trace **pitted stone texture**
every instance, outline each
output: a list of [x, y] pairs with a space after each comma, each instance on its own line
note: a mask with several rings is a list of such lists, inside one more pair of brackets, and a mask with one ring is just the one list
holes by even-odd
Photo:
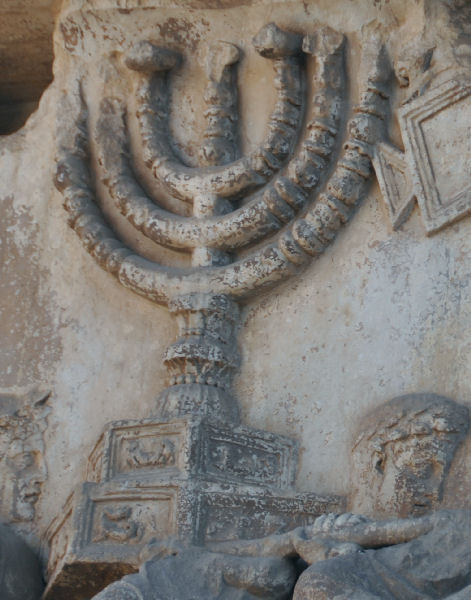
[[[399, 113], [404, 142], [407, 152], [416, 195], [427, 232], [433, 233], [471, 213], [471, 191], [466, 181], [459, 176], [469, 159], [469, 149], [468, 142], [471, 123], [469, 116], [471, 104], [471, 86], [467, 78], [460, 80], [451, 80], [413, 100], [401, 109]], [[439, 141], [435, 138], [437, 130], [442, 132]]]
[[355, 459], [352, 474], [356, 502], [362, 497], [358, 485], [376, 513], [390, 513], [393, 519], [380, 520], [350, 513], [322, 515], [310, 526], [298, 528], [287, 533], [256, 540], [228, 542], [213, 546], [217, 551], [242, 556], [300, 557], [310, 566], [301, 576], [295, 587], [294, 600], [330, 600], [334, 598], [383, 599], [388, 600], [445, 599], [465, 599], [471, 593], [471, 559], [470, 544], [471, 512], [467, 510], [447, 510], [428, 512], [440, 503], [444, 481], [456, 451], [468, 432], [469, 422], [468, 409], [449, 399], [431, 394], [412, 394], [390, 400], [361, 421], [360, 434], [353, 447]]
[[[208, 108], [204, 166], [188, 166], [176, 154], [172, 146], [169, 120], [172, 98], [170, 83], [180, 64], [174, 52], [143, 40], [128, 53], [124, 66], [112, 59], [101, 75], [103, 92], [99, 101], [86, 93], [87, 78], [77, 79], [75, 92], [64, 94], [64, 106], [73, 114], [74, 126], [65, 130], [58, 121], [56, 187], [62, 193], [70, 224], [96, 262], [126, 287], [157, 303], [166, 304], [179, 320], [181, 336], [166, 352], [165, 359], [171, 386], [187, 385], [186, 406], [177, 406], [171, 389], [161, 394], [162, 418], [189, 413], [205, 414], [223, 420], [236, 420], [237, 414], [226, 395], [239, 360], [234, 341], [238, 302], [286, 278], [317, 257], [333, 241], [367, 193], [372, 171], [373, 145], [383, 137], [389, 111], [388, 92], [391, 70], [382, 39], [368, 40], [362, 58], [362, 92], [347, 124], [343, 123], [338, 110], [347, 95], [344, 59], [345, 37], [325, 26], [307, 37], [270, 23], [262, 28], [252, 41], [257, 53], [274, 64], [276, 99], [262, 144], [245, 156], [235, 159], [235, 126], [236, 88], [232, 66], [240, 54], [230, 42], [219, 46], [218, 56], [210, 52], [209, 85], [205, 98]], [[145, 258], [126, 244], [114, 231], [96, 196], [105, 194], [131, 227], [153, 243], [188, 253], [192, 268], [171, 267]], [[310, 121], [304, 128], [303, 113], [307, 98], [305, 52], [315, 71]], [[153, 185], [144, 190], [145, 177], [131, 167], [134, 153]], [[324, 170], [330, 174], [327, 191], [317, 197], [324, 182]], [[339, 129], [346, 126], [346, 140], [340, 153]], [[171, 210], [176, 201], [186, 204], [185, 212]], [[294, 150], [298, 139], [301, 153]], [[134, 91], [130, 98], [126, 87]]]
[[152, 419], [111, 423], [97, 444], [89, 459], [88, 481], [108, 481], [115, 478], [139, 477], [154, 480], [164, 477], [186, 479], [196, 476], [208, 480], [246, 484], [260, 484], [280, 489], [289, 489], [294, 483], [297, 459], [297, 446], [295, 442], [285, 437], [256, 430], [240, 425], [234, 427], [203, 419], [188, 417], [167, 422]]
[[[205, 590], [208, 598], [253, 598], [239, 589], [255, 592], [256, 597], [287, 598], [298, 575], [293, 562], [297, 556], [310, 566], [302, 573], [294, 588], [294, 600], [330, 600], [334, 598], [366, 600], [408, 600], [427, 599], [467, 600], [471, 591], [471, 560], [470, 555], [471, 511], [437, 511], [424, 517], [378, 521], [351, 514], [321, 516], [312, 526], [298, 528], [287, 533], [257, 540], [241, 541], [216, 545], [211, 554], [201, 549], [180, 551], [177, 546], [169, 544], [167, 553], [173, 557], [165, 558], [165, 545], [161, 545], [161, 553], [141, 568], [139, 575], [132, 575], [114, 584], [97, 596], [97, 600], [113, 600], [127, 595], [148, 600], [200, 597], [191, 595], [196, 590]], [[156, 583], [160, 576], [168, 582], [161, 587]], [[275, 569], [270, 578], [263, 575], [267, 569]]]
[[393, 228], [398, 227], [408, 217], [407, 208], [413, 206], [410, 184], [418, 203], [427, 234], [432, 234], [469, 215], [471, 210], [471, 199], [469, 187], [460, 174], [469, 157], [468, 136], [471, 125], [468, 118], [470, 99], [469, 67], [471, 63], [469, 44], [460, 42], [469, 26], [470, 13], [466, 3], [458, 2], [431, 2], [424, 6], [425, 21], [419, 35], [415, 35], [404, 43], [396, 54], [394, 65], [399, 86], [405, 90], [401, 93], [402, 105], [398, 110], [398, 114], [405, 153], [400, 159], [401, 153], [390, 148], [379, 152], [376, 169], [382, 192], [389, 209]]
[[372, 411], [363, 420], [352, 451], [353, 466], [351, 482], [350, 505], [355, 511], [377, 516], [417, 516], [439, 507], [443, 496], [444, 484], [457, 449], [466, 437], [469, 426], [469, 414], [467, 408], [445, 397], [427, 393], [407, 395], [393, 399]]
[[[345, 492], [350, 427], [360, 410], [373, 408], [382, 398], [413, 389], [434, 389], [454, 397], [469, 398], [469, 308], [464, 300], [470, 289], [466, 257], [469, 247], [469, 218], [430, 240], [423, 240], [417, 211], [399, 234], [391, 233], [372, 193], [336, 243], [304, 277], [279, 289], [279, 293], [258, 299], [248, 309], [243, 344], [244, 366], [236, 388], [244, 419], [262, 429], [287, 433], [299, 439], [304, 450], [297, 483], [304, 490]], [[59, 195], [52, 193], [44, 178], [52, 169], [49, 138], [59, 90], [73, 90], [76, 73], [108, 68], [108, 57], [127, 49], [132, 40], [151, 39], [160, 45], [172, 44], [186, 57], [181, 70], [171, 78], [174, 125], [178, 150], [191, 156], [203, 131], [201, 100], [205, 83], [192, 54], [217, 37], [240, 45], [244, 51], [239, 78], [245, 99], [243, 109], [244, 146], [249, 151], [258, 145], [275, 95], [271, 87], [271, 65], [254, 53], [249, 41], [266, 22], [266, 2], [238, 4], [227, 18], [221, 11], [191, 12], [193, 33], [181, 39], [185, 16], [182, 1], [160, 30], [156, 25], [164, 11], [151, 10], [157, 1], [120, 3], [136, 9], [133, 13], [88, 12], [89, 29], [74, 38], [74, 25], [79, 24], [79, 16], [71, 17], [63, 32], [58, 28], [56, 82], [41, 114], [41, 124], [28, 127], [24, 148], [2, 140], [0, 188], [4, 197], [12, 192], [41, 225], [40, 266], [51, 272], [49, 302], [55, 293], [59, 306], [34, 339], [51, 354], [44, 330], [57, 331], [64, 346], [44, 372], [58, 388], [58, 401], [49, 438], [50, 484], [37, 517], [42, 531], [52, 516], [58, 514], [71, 486], [83, 478], [81, 462], [107, 420], [151, 415], [153, 398], [163, 386], [164, 375], [156, 364], [164, 346], [170, 343], [171, 331], [163, 311], [156, 309], [154, 318], [144, 299], [134, 298], [95, 268], [86, 255], [81, 256], [74, 235], [63, 227]], [[352, 93], [357, 86], [360, 29], [363, 22], [397, 8], [398, 2], [378, 3], [344, 0], [338, 2], [270, 3], [270, 17], [282, 27], [311, 35], [322, 22], [346, 33]], [[469, 474], [467, 453], [462, 463], [463, 479], [450, 489], [449, 496], [458, 505], [469, 501]], [[288, 186], [284, 180], [266, 202], [281, 218], [288, 219], [293, 206], [279, 202]], [[418, 3], [408, 4], [398, 18], [403, 32], [409, 28], [415, 33]], [[29, 371], [25, 353], [1, 361], [15, 375]], [[20, 224], [14, 227], [25, 248], [17, 270], [31, 261], [27, 230]], [[92, 107], [99, 105], [100, 85], [92, 73], [87, 99]], [[234, 233], [212, 218], [218, 239], [235, 243]], [[287, 234], [281, 246], [294, 259], [304, 260]], [[164, 254], [163, 264], [181, 264], [181, 254]], [[63, 111], [62, 129], [72, 128], [73, 111]], [[21, 336], [10, 334], [4, 319], [2, 332], [9, 345]], [[27, 305], [17, 320], [32, 323]], [[113, 6], [113, 2], [98, 0], [89, 7]], [[342, 204], [331, 197], [327, 200], [340, 214]], [[343, 123], [346, 105], [336, 102]], [[293, 204], [302, 204], [303, 195], [297, 195]], [[156, 259], [148, 244], [145, 255]], [[125, 241], [137, 239], [129, 231]], [[71, 55], [63, 49], [66, 38]], [[115, 211], [109, 202], [107, 216]], [[341, 123], [338, 140], [344, 139]], [[278, 225], [272, 218], [267, 227]], [[298, 169], [300, 178], [308, 170]], [[237, 241], [244, 236], [238, 228]]]
[[47, 470], [44, 457], [44, 440], [43, 435], [47, 425], [47, 416], [50, 408], [45, 404], [51, 394], [34, 388], [15, 393], [14, 389], [7, 393], [0, 393], [0, 514], [2, 521], [10, 524], [30, 522], [34, 520], [36, 507], [42, 488], [47, 476]]
[[230, 426], [197, 417], [188, 417], [167, 422], [157, 420], [125, 421], [110, 424], [92, 451], [89, 459], [88, 476], [94, 483], [85, 483], [71, 498], [59, 517], [51, 524], [47, 536], [50, 551], [49, 555], [47, 600], [85, 600], [106, 585], [128, 573], [136, 571], [140, 564], [140, 553], [155, 539], [176, 538], [187, 544], [203, 545], [267, 535], [310, 523], [320, 514], [333, 510], [341, 510], [344, 502], [340, 497], [292, 492], [296, 467], [297, 445], [286, 437], [251, 429], [245, 426]]
[[314, 494], [277, 495], [266, 489], [215, 484], [195, 485], [178, 481], [160, 485], [141, 482], [116, 481], [103, 484], [84, 484], [81, 492], [72, 500], [65, 517], [52, 524], [50, 530], [49, 584], [45, 596], [46, 600], [86, 600], [104, 586], [128, 573], [135, 572], [140, 564], [140, 554], [152, 540], [175, 536], [183, 541], [200, 545], [267, 535], [276, 531], [285, 531], [296, 525], [309, 523], [325, 511], [342, 509], [342, 501], [334, 497], [320, 497]]

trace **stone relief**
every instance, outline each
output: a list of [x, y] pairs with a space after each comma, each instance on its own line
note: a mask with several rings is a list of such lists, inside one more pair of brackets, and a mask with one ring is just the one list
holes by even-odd
[[[239, 361], [233, 332], [238, 320], [238, 301], [293, 274], [330, 244], [368, 190], [374, 145], [383, 138], [389, 109], [388, 92], [390, 69], [381, 38], [374, 33], [365, 39], [363, 68], [366, 72], [359, 102], [345, 128], [340, 116], [346, 99], [345, 36], [327, 27], [305, 37], [282, 29], [273, 23], [263, 27], [253, 41], [256, 52], [273, 64], [277, 99], [267, 125], [266, 139], [254, 152], [238, 158], [236, 127], [237, 88], [234, 84], [234, 67], [240, 57], [236, 47], [222, 42], [208, 51], [206, 65], [208, 81], [205, 95], [207, 124], [200, 168], [189, 168], [176, 156], [169, 141], [170, 77], [178, 69], [183, 57], [172, 50], [145, 41], [137, 43], [126, 56], [124, 65], [115, 65], [121, 77], [133, 84], [134, 98], [126, 99], [112, 75], [106, 85], [109, 95], [103, 97], [98, 107], [87, 105], [85, 80], [78, 93], [65, 99], [64, 109], [76, 113], [76, 131], [64, 132], [59, 126], [56, 185], [63, 194], [70, 225], [97, 262], [127, 287], [155, 302], [166, 304], [177, 319], [181, 337], [165, 354], [170, 386], [160, 397], [160, 414], [165, 418], [197, 413], [229, 421], [238, 420], [236, 403], [230, 397], [230, 378]], [[136, 255], [120, 241], [106, 223], [99, 208], [90, 171], [93, 167], [117, 210], [150, 241], [190, 254], [191, 269], [167, 268]], [[171, 197], [145, 192], [132, 168], [131, 146], [159, 186], [163, 186]], [[299, 131], [306, 99], [304, 57], [314, 63], [312, 115], [303, 132]], [[191, 216], [181, 216], [177, 201], [190, 206]], [[261, 246], [238, 259], [239, 252], [261, 242]], [[340, 153], [339, 129], [347, 135]], [[297, 138], [302, 138], [299, 153], [292, 152]], [[91, 150], [90, 138], [96, 141], [96, 152]]]
[[41, 488], [47, 478], [47, 471], [44, 459], [44, 445], [43, 434], [46, 428], [49, 409], [46, 403], [51, 393], [34, 389], [18, 392], [14, 390], [0, 392], [0, 467], [2, 475], [0, 482], [0, 505], [2, 521], [8, 523], [19, 523], [33, 521], [35, 514], [35, 508], [41, 492]]
[[362, 423], [362, 430], [355, 442], [353, 450], [355, 479], [351, 482], [351, 507], [362, 513], [384, 517], [396, 515], [402, 517], [417, 516], [426, 511], [438, 508], [442, 499], [444, 482], [456, 450], [468, 432], [468, 410], [445, 398], [431, 394], [413, 394], [394, 399], [372, 412]]
[[175, 447], [172, 441], [168, 439], [165, 439], [160, 441], [157, 449], [150, 448], [146, 446], [140, 441], [134, 441], [129, 444], [128, 453], [127, 463], [129, 467], [161, 467], [172, 466], [176, 464]]
[[[206, 598], [341, 599], [471, 598], [470, 511], [440, 509], [445, 481], [456, 451], [469, 431], [468, 409], [433, 393], [401, 396], [376, 409], [363, 420], [353, 446], [353, 465], [348, 497], [295, 490], [300, 445], [291, 438], [243, 424], [231, 386], [240, 362], [237, 339], [241, 307], [253, 296], [289, 278], [320, 257], [355, 214], [376, 174], [394, 229], [404, 224], [417, 202], [427, 233], [434, 233], [471, 213], [470, 187], [466, 178], [469, 133], [470, 54], [463, 22], [471, 21], [467, 4], [437, 1], [424, 8], [431, 21], [398, 56], [390, 56], [387, 31], [372, 21], [355, 36], [315, 22], [310, 28], [270, 23], [260, 29], [249, 50], [273, 68], [273, 105], [262, 142], [248, 152], [241, 151], [239, 70], [247, 50], [223, 39], [207, 45], [201, 62], [205, 126], [195, 161], [184, 161], [172, 134], [171, 117], [176, 81], [188, 55], [156, 38], [135, 40], [125, 50], [101, 56], [93, 81], [83, 66], [70, 76], [74, 85], [64, 86], [57, 113], [55, 186], [62, 195], [71, 228], [92, 258], [122, 285], [154, 303], [166, 306], [177, 321], [179, 336], [163, 355], [169, 381], [147, 418], [120, 420], [108, 424], [89, 455], [85, 478], [42, 536], [48, 581], [43, 600]], [[46, 472], [43, 460], [48, 394], [0, 395], [1, 470], [0, 503], [2, 518], [9, 523], [32, 522]], [[134, 234], [174, 252], [161, 260], [132, 242]], [[394, 137], [390, 114], [394, 105], [404, 149], [387, 140]], [[125, 11], [151, 4], [137, 0], [113, 6]], [[356, 79], [350, 78], [351, 64], [357, 65]], [[128, 228], [124, 235], [116, 217]]]
[[[152, 540], [173, 537], [181, 542], [201, 546], [230, 539], [236, 540], [288, 530], [297, 525], [312, 523], [322, 512], [343, 510], [344, 502], [339, 496], [292, 492], [297, 458], [297, 444], [288, 438], [239, 425], [226, 425], [198, 417], [187, 417], [165, 422], [160, 419], [112, 422], [89, 456], [91, 480], [74, 493], [62, 515], [52, 522], [45, 536], [49, 547], [48, 578], [45, 600], [64, 597], [70, 600], [88, 598], [119, 577], [139, 569], [141, 554]], [[173, 448], [174, 463], [161, 464], [162, 446], [169, 447], [170, 440]], [[138, 447], [146, 450], [145, 463], [130, 460]], [[270, 469], [265, 468], [270, 456]]]
[[[429, 10], [431, 19], [427, 21], [422, 33], [404, 46], [395, 63], [395, 72], [400, 86], [406, 90], [398, 115], [405, 152], [385, 143], [378, 144], [374, 163], [377, 176], [394, 228], [400, 227], [417, 201], [427, 234], [431, 234], [468, 215], [471, 210], [471, 197], [468, 182], [462, 175], [466, 170], [470, 124], [469, 120], [470, 96], [469, 67], [471, 63], [469, 44], [463, 43], [469, 18], [469, 7], [459, 2], [431, 4]], [[435, 134], [439, 129], [442, 133], [438, 141]]]
[[[470, 544], [471, 510], [435, 510], [441, 497], [443, 483], [456, 450], [468, 432], [469, 416], [466, 408], [446, 398], [426, 393], [395, 398], [369, 415], [353, 448], [352, 482], [356, 488], [350, 501], [356, 507], [360, 493], [374, 501], [370, 514], [388, 514], [390, 519], [383, 520], [350, 513], [322, 515], [311, 525], [257, 540], [226, 542], [210, 545], [211, 551], [179, 548], [171, 544], [161, 544], [161, 555], [169, 554], [167, 558], [155, 557], [142, 567], [138, 575], [131, 575], [112, 585], [96, 597], [101, 600], [125, 597], [146, 600], [169, 598], [289, 598], [294, 587], [293, 600], [373, 599], [398, 600], [443, 598], [458, 600], [468, 598], [471, 593], [471, 553]], [[174, 579], [168, 584], [171, 572], [182, 572], [198, 581], [195, 587]], [[218, 566], [201, 569], [199, 561], [209, 561]], [[265, 568], [273, 571], [269, 578], [264, 575]], [[296, 558], [304, 560], [304, 566], [296, 563]]]
[[139, 538], [139, 524], [132, 520], [132, 507], [126, 506], [112, 507], [104, 509], [101, 516], [101, 529], [93, 539], [94, 542], [101, 542], [109, 540], [117, 542], [129, 542]]
[[[262, 144], [245, 156], [240, 156], [237, 130], [238, 98], [235, 67], [241, 56], [237, 46], [222, 41], [208, 48], [203, 67], [207, 78], [204, 95], [206, 126], [199, 167], [189, 167], [174, 153], [170, 136], [171, 81], [185, 57], [173, 50], [147, 41], [138, 42], [105, 72], [105, 92], [98, 102], [88, 97], [86, 76], [64, 99], [63, 109], [75, 114], [75, 131], [58, 128], [56, 188], [62, 192], [71, 227], [100, 266], [117, 277], [119, 282], [156, 303], [165, 304], [177, 320], [181, 336], [164, 354], [170, 385], [159, 397], [155, 419], [113, 424], [92, 453], [88, 470], [92, 479], [75, 495], [72, 521], [53, 521], [46, 537], [54, 549], [54, 540], [65, 539], [60, 527], [73, 527], [65, 554], [51, 551], [46, 599], [65, 594], [78, 599], [96, 592], [112, 578], [138, 567], [138, 551], [156, 531], [198, 544], [285, 531], [296, 524], [310, 523], [330, 506], [342, 507], [343, 498], [293, 492], [298, 446], [287, 438], [239, 425], [239, 409], [231, 394], [232, 375], [239, 363], [235, 337], [241, 300], [292, 275], [323, 252], [350, 217], [369, 189], [375, 144], [384, 136], [389, 110], [390, 67], [379, 29], [364, 29], [361, 92], [348, 123], [342, 120], [342, 108], [347, 100], [346, 36], [328, 27], [320, 27], [312, 34], [302, 35], [268, 23], [252, 40], [256, 52], [273, 65], [276, 99]], [[189, 254], [190, 265], [185, 269], [157, 264], [133, 253], [108, 226], [98, 196], [101, 189], [134, 229], [153, 242]], [[307, 63], [311, 64], [313, 91], [308, 122], [302, 127], [307, 99]], [[145, 188], [132, 163], [139, 158], [154, 186]], [[108, 557], [99, 578], [93, 565], [97, 554]], [[151, 440], [144, 431], [153, 430], [159, 437]], [[124, 80], [134, 92], [126, 98]], [[124, 542], [118, 551], [110, 542]], [[173, 429], [175, 436], [161, 435]]]

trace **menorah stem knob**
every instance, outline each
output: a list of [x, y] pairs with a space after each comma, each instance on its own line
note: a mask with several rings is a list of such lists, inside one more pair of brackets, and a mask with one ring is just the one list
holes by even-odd
[[225, 421], [238, 421], [238, 408], [230, 394], [233, 373], [239, 364], [239, 358], [235, 342], [235, 334], [239, 316], [239, 307], [228, 295], [200, 294], [196, 293], [175, 298], [169, 305], [170, 312], [175, 315], [179, 329], [179, 339], [167, 349], [164, 359], [169, 375], [170, 386], [160, 395], [161, 413], [166, 419], [187, 414], [207, 416]]

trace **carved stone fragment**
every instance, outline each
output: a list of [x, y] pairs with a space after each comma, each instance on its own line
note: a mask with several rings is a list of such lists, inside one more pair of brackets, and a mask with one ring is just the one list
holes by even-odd
[[449, 399], [432, 394], [410, 394], [392, 400], [373, 411], [364, 420], [353, 449], [353, 470], [356, 478], [352, 480], [351, 504], [354, 509], [370, 515], [383, 516], [397, 515], [403, 517], [422, 514], [429, 510], [438, 508], [442, 497], [444, 482], [456, 450], [468, 432], [469, 422], [468, 410]]
[[[189, 599], [192, 588], [185, 581], [172, 583], [172, 588], [153, 584], [153, 575], [184, 564], [186, 557], [193, 556], [185, 568], [209, 598], [232, 598], [230, 589], [209, 583], [212, 576], [236, 589], [240, 588], [238, 579], [225, 576], [225, 572], [237, 572], [237, 560], [249, 560], [253, 570], [247, 569], [246, 589], [252, 592], [262, 579], [257, 569], [267, 565], [266, 560], [279, 561], [279, 573], [284, 579], [283, 594], [291, 588], [298, 573], [285, 570], [297, 556], [310, 566], [302, 573], [294, 588], [294, 600], [329, 600], [341, 598], [400, 600], [434, 599], [465, 600], [471, 592], [471, 510], [445, 510], [429, 513], [439, 500], [443, 482], [456, 450], [468, 431], [469, 417], [467, 409], [446, 398], [429, 394], [413, 394], [394, 399], [372, 412], [362, 424], [361, 433], [353, 449], [356, 459], [352, 480], [368, 486], [365, 490], [378, 503], [383, 503], [382, 512], [395, 512], [407, 518], [394, 518], [382, 521], [351, 513], [321, 515], [313, 524], [260, 539], [209, 544], [213, 554], [202, 554], [209, 560], [218, 561], [222, 569], [222, 575], [211, 568], [199, 569], [200, 550], [186, 552], [170, 544], [166, 552], [174, 557], [165, 559], [165, 544], [160, 546], [163, 551], [141, 569], [139, 575], [126, 578], [103, 591], [97, 599], [119, 598], [121, 593], [147, 600], [176, 597]], [[264, 588], [255, 595], [263, 597], [277, 597], [275, 591]], [[381, 484], [371, 485], [376, 478]]]
[[145, 563], [138, 574], [126, 577], [118, 583], [110, 586], [95, 597], [95, 600], [116, 600], [125, 598], [131, 600], [151, 600], [177, 598], [181, 600], [200, 600], [233, 599], [248, 600], [262, 598], [273, 600], [287, 600], [290, 596], [296, 576], [296, 568], [290, 561], [273, 557], [261, 558], [250, 558], [211, 553], [199, 548], [190, 548], [161, 559]]
[[405, 152], [383, 145], [377, 148], [375, 167], [383, 196], [388, 207], [393, 228], [399, 227], [413, 206], [416, 197], [427, 234], [432, 234], [468, 215], [471, 209], [469, 186], [465, 176], [469, 152], [469, 131], [470, 85], [468, 76], [470, 63], [469, 44], [457, 44], [457, 40], [465, 38], [469, 23], [469, 14], [461, 2], [436, 2], [424, 8], [426, 19], [422, 34], [403, 46], [395, 62], [395, 70], [399, 85], [408, 92], [398, 110], [398, 115]]
[[90, 454], [88, 476], [96, 483], [85, 483], [71, 498], [62, 515], [51, 524], [47, 536], [50, 548], [46, 599], [84, 600], [121, 576], [136, 571], [140, 564], [140, 553], [154, 540], [173, 536], [187, 543], [199, 545], [266, 535], [276, 531], [285, 531], [297, 525], [311, 523], [318, 515], [330, 510], [341, 510], [343, 503], [340, 497], [292, 492], [296, 467], [297, 447], [291, 439], [241, 426], [230, 426], [198, 417], [188, 417], [165, 422], [157, 420], [126, 421], [111, 423]]
[[[404, 141], [410, 163], [415, 192], [427, 232], [432, 233], [469, 214], [471, 210], [471, 190], [466, 178], [462, 179], [462, 173], [467, 169], [471, 123], [469, 115], [471, 106], [471, 86], [468, 81], [451, 80], [407, 104], [399, 112]], [[435, 134], [438, 129], [442, 132], [438, 141]]]
[[[230, 311], [235, 314], [235, 302], [288, 276], [324, 250], [347, 220], [367, 189], [374, 145], [382, 137], [388, 110], [387, 91], [390, 69], [380, 42], [368, 54], [366, 67], [369, 71], [359, 103], [347, 127], [348, 137], [325, 191], [318, 196], [324, 173], [335, 158], [334, 151], [340, 123], [340, 107], [345, 91], [344, 60], [344, 36], [326, 27], [305, 39], [269, 23], [254, 39], [255, 49], [274, 64], [278, 98], [268, 124], [266, 138], [257, 150], [228, 164], [196, 168], [184, 166], [168, 144], [168, 73], [179, 65], [175, 53], [145, 42], [130, 52], [126, 62], [136, 98], [136, 127], [140, 137], [137, 146], [156, 181], [171, 195], [192, 206], [192, 217], [181, 217], [164, 209], [160, 197], [148, 198], [131, 169], [129, 157], [130, 135], [128, 102], [115, 97], [102, 99], [96, 126], [88, 132], [86, 103], [82, 95], [81, 107], [75, 107], [77, 132], [60, 134], [56, 185], [63, 192], [72, 227], [101, 266], [115, 275], [123, 285], [152, 300], [167, 304], [183, 321], [186, 316], [188, 333], [167, 352], [171, 386], [162, 396], [163, 415], [174, 416], [193, 410], [225, 419], [237, 418], [227, 393], [229, 373], [238, 365], [223, 325]], [[97, 161], [97, 173], [116, 205], [131, 225], [155, 242], [191, 253], [192, 267], [188, 272], [152, 264], [123, 246], [103, 220], [95, 201], [90, 166]], [[301, 54], [314, 55], [316, 91], [313, 100], [313, 112], [298, 156], [293, 156], [293, 144], [299, 133], [303, 104], [304, 78]], [[218, 73], [227, 78], [217, 84], [218, 91], [211, 101], [221, 104], [219, 96], [230, 89], [228, 69], [236, 57], [231, 49], [217, 57], [228, 65], [208, 69], [209, 81]], [[209, 126], [218, 139], [229, 126], [219, 112]], [[239, 258], [229, 259], [228, 252], [248, 248], [257, 241], [262, 245]], [[272, 181], [245, 204], [239, 204], [239, 198], [261, 187], [272, 177]], [[91, 151], [88, 141], [91, 134], [96, 141], [96, 157]], [[265, 239], [269, 234], [280, 230], [287, 225], [272, 242]], [[285, 165], [287, 174], [277, 175]]]
[[394, 229], [399, 228], [407, 219], [415, 204], [416, 200], [411, 177], [405, 155], [396, 148], [386, 143], [380, 143], [377, 147], [374, 162], [374, 166], [383, 197], [388, 209], [390, 220]]
[[[51, 552], [47, 598], [81, 598], [120, 575], [138, 567], [138, 552], [154, 537], [174, 536], [196, 545], [271, 533], [309, 522], [331, 505], [341, 506], [342, 499], [293, 492], [297, 445], [288, 439], [239, 425], [239, 409], [231, 394], [232, 377], [239, 363], [235, 337], [241, 300], [293, 274], [323, 252], [346, 223], [368, 191], [375, 145], [383, 136], [388, 115], [388, 87], [391, 71], [382, 40], [375, 38], [368, 41], [361, 66], [365, 74], [359, 97], [347, 123], [341, 117], [347, 94], [344, 35], [325, 26], [306, 36], [268, 23], [252, 40], [256, 52], [274, 67], [275, 100], [262, 142], [245, 156], [238, 155], [236, 64], [242, 59], [237, 46], [221, 40], [207, 50], [204, 67], [207, 81], [204, 97], [206, 125], [198, 168], [185, 164], [170, 141], [171, 83], [184, 58], [174, 51], [145, 40], [136, 43], [114, 67], [121, 77], [110, 76], [99, 99], [87, 94], [86, 78], [79, 83], [80, 91], [63, 99], [74, 115], [75, 131], [58, 131], [56, 187], [62, 192], [70, 224], [99, 265], [118, 278], [120, 283], [155, 302], [165, 304], [178, 321], [180, 338], [164, 353], [170, 384], [161, 394], [152, 420], [112, 424], [91, 454], [88, 471], [91, 480], [75, 494], [69, 520], [59, 519], [50, 527]], [[175, 268], [145, 259], [123, 244], [108, 223], [98, 197], [103, 191], [130, 226], [154, 243], [188, 253], [189, 268]], [[302, 119], [307, 101], [307, 61], [313, 72], [312, 105], [306, 127]], [[133, 90], [132, 99], [122, 91], [127, 87]], [[141, 163], [142, 172], [134, 168], [135, 159]]]
[[0, 394], [0, 467], [2, 475], [0, 479], [0, 514], [3, 521], [9, 523], [18, 523], [32, 521], [35, 513], [35, 507], [41, 492], [41, 487], [46, 478], [47, 471], [44, 459], [44, 445], [43, 436], [47, 423], [48, 408], [45, 404], [50, 394], [35, 389], [16, 393], [14, 390]]

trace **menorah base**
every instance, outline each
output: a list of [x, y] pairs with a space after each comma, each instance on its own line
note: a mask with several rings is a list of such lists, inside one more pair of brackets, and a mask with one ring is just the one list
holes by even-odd
[[176, 385], [166, 388], [159, 397], [158, 401], [159, 405], [158, 416], [164, 420], [181, 417], [189, 415], [196, 415], [200, 417], [209, 417], [213, 420], [229, 423], [238, 423], [240, 420], [238, 406], [234, 398], [226, 391], [222, 388], [202, 384], [194, 383]]
[[109, 425], [95, 447], [89, 458], [88, 482], [74, 492], [61, 516], [52, 523], [47, 534], [50, 545], [49, 581], [44, 600], [87, 600], [108, 584], [126, 574], [137, 570], [141, 562], [141, 553], [152, 541], [174, 537], [185, 543], [202, 546], [223, 541], [261, 537], [310, 523], [323, 512], [340, 512], [343, 508], [343, 499], [339, 497], [292, 493], [298, 455], [296, 443], [285, 437], [249, 428], [241, 425], [229, 427], [209, 419], [191, 416], [164, 422], [154, 419], [115, 422]]

